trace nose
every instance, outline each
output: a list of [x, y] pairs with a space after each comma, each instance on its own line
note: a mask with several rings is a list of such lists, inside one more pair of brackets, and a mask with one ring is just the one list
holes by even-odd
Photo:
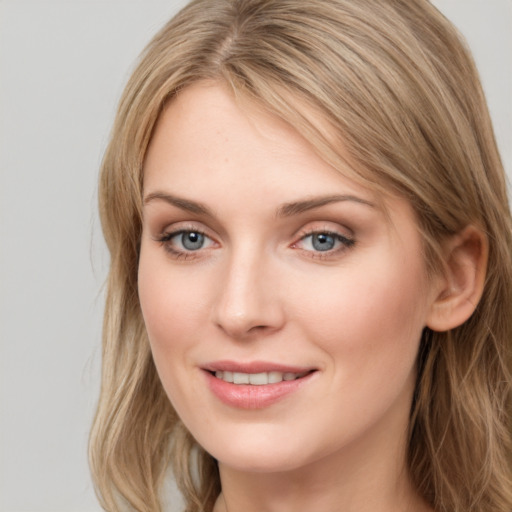
[[232, 254], [223, 272], [218, 275], [219, 288], [214, 307], [214, 323], [232, 339], [240, 340], [273, 333], [281, 329], [285, 320], [284, 309], [275, 277], [276, 272], [272, 272], [272, 261], [262, 255], [249, 250]]

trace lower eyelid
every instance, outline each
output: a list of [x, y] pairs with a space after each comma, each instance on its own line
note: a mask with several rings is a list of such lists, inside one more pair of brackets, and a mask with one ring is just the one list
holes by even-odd
[[331, 249], [325, 250], [305, 249], [298, 248], [304, 254], [311, 259], [324, 260], [331, 260], [342, 257], [349, 251], [351, 250], [355, 243], [355, 241], [351, 239], [345, 239], [340, 243]]

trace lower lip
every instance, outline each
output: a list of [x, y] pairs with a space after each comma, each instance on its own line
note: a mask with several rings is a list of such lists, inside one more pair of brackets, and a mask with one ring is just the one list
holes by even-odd
[[312, 372], [303, 377], [290, 381], [282, 381], [278, 383], [263, 385], [250, 385], [229, 383], [216, 377], [206, 370], [205, 372], [209, 387], [213, 394], [225, 404], [236, 408], [245, 409], [259, 409], [267, 407], [275, 403], [296, 391], [309, 381], [316, 372]]

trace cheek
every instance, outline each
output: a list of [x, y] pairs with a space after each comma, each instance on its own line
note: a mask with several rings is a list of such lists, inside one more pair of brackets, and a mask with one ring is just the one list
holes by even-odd
[[309, 293], [295, 293], [302, 300], [296, 304], [311, 339], [315, 339], [332, 357], [348, 364], [341, 364], [343, 371], [355, 375], [363, 375], [360, 369], [376, 367], [380, 375], [384, 372], [391, 374], [400, 366], [407, 370], [414, 364], [419, 342], [425, 321], [426, 311], [425, 280], [421, 265], [401, 264], [402, 259], [391, 257], [387, 261], [383, 259], [368, 264], [345, 269], [327, 283], [322, 280], [312, 280], [308, 283]]
[[192, 325], [200, 325], [200, 316], [204, 309], [205, 291], [198, 288], [200, 280], [194, 278], [194, 273], [189, 273], [185, 276], [178, 272], [172, 273], [164, 258], [158, 255], [146, 254], [142, 249], [139, 267], [138, 280], [138, 292], [145, 323], [152, 346], [166, 346], [170, 349], [178, 346], [173, 340], [184, 340]]
[[[198, 333], [199, 327], [205, 325], [204, 312], [204, 301], [208, 291], [197, 288], [200, 281], [190, 274], [185, 277], [183, 272], [172, 272], [165, 256], [146, 254], [142, 250], [140, 260], [138, 282], [139, 299], [155, 365], [163, 385], [174, 407], [183, 410], [183, 387], [180, 383], [189, 381], [187, 375], [190, 370], [188, 356], [195, 343], [195, 333]], [[187, 393], [192, 392], [189, 388]]]
[[[404, 266], [383, 265], [373, 271], [373, 266], [365, 266], [365, 272], [351, 271], [339, 276], [337, 287], [323, 283], [310, 284], [312, 289], [302, 304], [302, 330], [307, 332], [307, 338], [313, 341], [327, 357], [326, 374], [329, 378], [325, 396], [332, 397], [331, 408], [326, 408], [325, 425], [337, 424], [336, 432], [326, 425], [325, 437], [332, 435], [337, 439], [339, 429], [346, 433], [339, 437], [345, 440], [377, 423], [380, 418], [392, 417], [399, 408], [400, 421], [407, 422], [416, 376], [416, 363], [426, 304], [422, 288], [423, 279], [421, 269]], [[347, 410], [350, 419], [347, 423]]]
[[[138, 280], [139, 299], [155, 365], [164, 388], [174, 408], [180, 412], [180, 416], [188, 417], [189, 405], [196, 402], [192, 398], [197, 391], [193, 387], [197, 385], [189, 378], [191, 366], [187, 357], [194, 346], [199, 327], [205, 325], [204, 316], [204, 301], [207, 290], [198, 289], [199, 280], [189, 273], [185, 278], [184, 273], [172, 272], [166, 258], [142, 250], [139, 267]], [[184, 382], [189, 383], [185, 387]]]

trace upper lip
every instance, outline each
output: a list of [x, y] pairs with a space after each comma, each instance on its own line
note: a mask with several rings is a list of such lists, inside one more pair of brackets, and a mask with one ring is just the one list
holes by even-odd
[[253, 374], [269, 372], [296, 373], [297, 374], [315, 370], [315, 368], [307, 366], [295, 366], [263, 361], [241, 362], [223, 360], [209, 363], [201, 366], [204, 370], [212, 372], [221, 371], [225, 371], [242, 373]]

